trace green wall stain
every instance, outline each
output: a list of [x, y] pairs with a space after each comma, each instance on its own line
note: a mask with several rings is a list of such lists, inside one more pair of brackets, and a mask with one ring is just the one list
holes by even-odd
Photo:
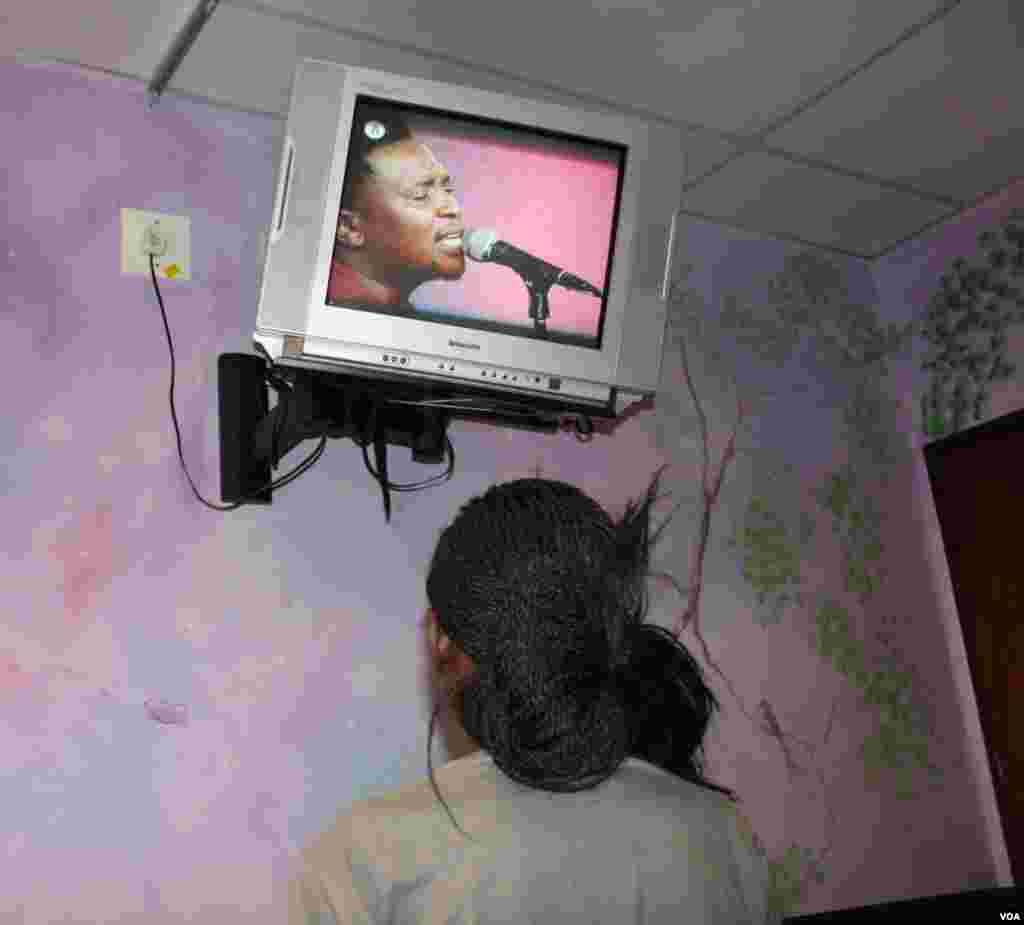
[[919, 334], [929, 344], [920, 369], [929, 374], [930, 382], [920, 398], [921, 425], [927, 437], [938, 438], [976, 424], [990, 413], [993, 385], [1011, 379], [1017, 369], [1008, 356], [1008, 327], [1024, 322], [1024, 293], [1021, 283], [1024, 273], [1024, 210], [1011, 213], [998, 230], [987, 230], [977, 237], [982, 256], [971, 260], [955, 258], [948, 272], [941, 275], [939, 285], [922, 312], [918, 326]]
[[912, 799], [918, 795], [916, 771], [926, 770], [934, 774], [942, 771], [929, 762], [929, 736], [913, 703], [913, 680], [908, 672], [895, 668], [870, 669], [867, 665], [863, 644], [852, 635], [849, 613], [841, 604], [831, 601], [820, 605], [816, 615], [816, 648], [819, 655], [829, 661], [835, 669], [862, 690], [862, 703], [877, 708], [878, 728], [861, 743], [859, 752], [868, 786], [881, 786], [883, 771], [890, 772], [888, 778], [894, 785], [897, 799]]
[[748, 503], [741, 520], [726, 544], [739, 552], [742, 576], [755, 593], [758, 605], [756, 619], [762, 627], [779, 622], [785, 609], [801, 601], [801, 563], [804, 549], [814, 536], [814, 521], [803, 513], [797, 527], [788, 524], [764, 496], [754, 495]]
[[791, 843], [782, 856], [769, 862], [769, 874], [768, 907], [779, 918], [793, 914], [803, 902], [806, 897], [806, 890], [811, 878], [820, 883], [825, 881], [825, 873], [821, 864], [810, 849]]
[[884, 548], [881, 538], [882, 516], [877, 503], [870, 495], [859, 490], [858, 481], [853, 467], [848, 465], [829, 475], [818, 493], [819, 504], [833, 516], [833, 532], [838, 534], [843, 555], [844, 590], [857, 594], [863, 603], [878, 590], [883, 574], [882, 563]]

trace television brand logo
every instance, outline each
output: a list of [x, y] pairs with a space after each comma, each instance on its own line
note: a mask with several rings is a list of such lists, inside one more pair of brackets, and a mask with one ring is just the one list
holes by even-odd
[[1021, 921], [1020, 913], [1014, 912], [1004, 912], [1000, 914], [1000, 919], [1004, 921]]
[[462, 342], [453, 340], [449, 340], [449, 346], [456, 347], [468, 349], [479, 350], [480, 346], [477, 344]]

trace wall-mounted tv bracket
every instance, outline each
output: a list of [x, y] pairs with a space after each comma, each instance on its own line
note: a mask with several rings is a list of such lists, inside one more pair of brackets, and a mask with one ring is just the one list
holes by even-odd
[[[413, 461], [440, 465], [448, 452], [453, 467], [455, 456], [447, 436], [448, 421], [458, 418], [541, 432], [556, 432], [572, 417], [579, 436], [593, 433], [591, 417], [616, 418], [613, 405], [596, 407], [541, 397], [498, 396], [491, 390], [369, 373], [364, 377], [340, 372], [275, 365], [257, 355], [228, 353], [218, 357], [218, 378], [221, 494], [225, 502], [272, 503], [272, 470], [302, 441], [312, 438], [349, 438], [362, 448], [368, 469], [381, 486], [386, 519], [390, 520], [390, 489], [398, 487], [387, 480], [387, 444], [411, 448]], [[367, 447], [373, 444], [376, 472], [369, 467]], [[278, 394], [275, 406], [270, 408], [269, 387]]]

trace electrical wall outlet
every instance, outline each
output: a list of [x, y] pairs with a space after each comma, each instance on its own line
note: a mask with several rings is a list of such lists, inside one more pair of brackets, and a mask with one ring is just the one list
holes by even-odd
[[150, 254], [154, 256], [157, 275], [165, 278], [190, 280], [189, 218], [185, 217], [126, 208], [121, 210], [121, 274], [150, 274]]

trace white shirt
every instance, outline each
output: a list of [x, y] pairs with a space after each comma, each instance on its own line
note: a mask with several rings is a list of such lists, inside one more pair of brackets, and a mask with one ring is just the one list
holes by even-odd
[[427, 780], [354, 804], [306, 849], [290, 888], [290, 925], [650, 925], [770, 923], [781, 920], [769, 910], [767, 858], [746, 816], [722, 795], [680, 779], [642, 760], [631, 758], [597, 788], [575, 793], [553, 793], [526, 788], [504, 775], [486, 752], [477, 752], [436, 769], [437, 785], [463, 831], [475, 840], [470, 842], [455, 828]]

